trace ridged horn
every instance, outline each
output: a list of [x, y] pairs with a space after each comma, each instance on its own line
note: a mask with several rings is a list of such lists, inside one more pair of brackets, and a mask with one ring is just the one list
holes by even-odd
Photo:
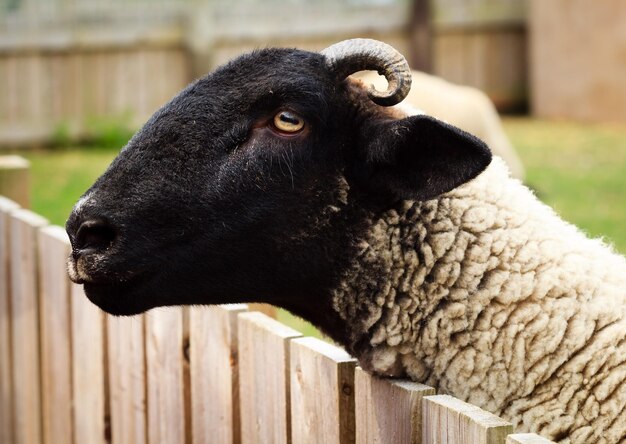
[[369, 98], [377, 104], [383, 106], [392, 106], [402, 101], [407, 95], [411, 86], [411, 73], [408, 63], [402, 54], [390, 45], [376, 40], [356, 38], [339, 42], [328, 47], [320, 52], [326, 57], [328, 67], [343, 79], [356, 72], [364, 70], [374, 70], [385, 77], [389, 83], [386, 91], [378, 91], [371, 85], [368, 91]]

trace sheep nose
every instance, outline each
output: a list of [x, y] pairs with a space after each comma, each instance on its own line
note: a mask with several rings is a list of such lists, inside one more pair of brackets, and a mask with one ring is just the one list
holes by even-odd
[[77, 260], [79, 256], [101, 253], [109, 247], [116, 240], [117, 233], [113, 226], [104, 218], [93, 218], [81, 222], [74, 236], [70, 236], [72, 247], [72, 253]]

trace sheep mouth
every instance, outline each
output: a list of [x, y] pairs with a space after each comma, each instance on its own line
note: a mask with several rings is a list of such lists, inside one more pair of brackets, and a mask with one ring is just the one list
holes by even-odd
[[150, 281], [150, 277], [142, 275], [131, 280], [126, 280], [122, 282], [116, 281], [94, 281], [82, 283], [85, 295], [92, 303], [96, 305], [104, 311], [112, 315], [125, 316], [135, 315], [146, 311], [154, 306], [147, 303], [149, 299], [143, 296], [144, 292], [143, 289], [147, 286], [147, 282]]

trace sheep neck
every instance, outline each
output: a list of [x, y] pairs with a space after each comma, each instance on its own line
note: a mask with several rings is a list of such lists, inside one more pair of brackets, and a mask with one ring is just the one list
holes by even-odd
[[[626, 350], [626, 290], [626, 261], [600, 242], [587, 239], [577, 229], [561, 220], [518, 182], [509, 178], [504, 165], [497, 158], [486, 172], [474, 181], [435, 200], [424, 202], [405, 202], [372, 219], [368, 235], [359, 240], [357, 257], [332, 295], [333, 308], [347, 325], [352, 340], [346, 346], [367, 370], [384, 375], [410, 377], [499, 414], [526, 408], [523, 399], [539, 387], [550, 386], [545, 392], [546, 403], [571, 385], [594, 384], [591, 378], [573, 382], [561, 376], [563, 363], [576, 355], [591, 360], [598, 347], [621, 344], [612, 354], [618, 365]], [[593, 334], [608, 329], [622, 331], [600, 344], [590, 344]]]

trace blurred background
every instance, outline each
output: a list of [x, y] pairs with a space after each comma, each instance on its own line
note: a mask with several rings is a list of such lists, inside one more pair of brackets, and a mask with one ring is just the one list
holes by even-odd
[[[137, 128], [186, 84], [227, 60], [255, 47], [280, 46], [319, 50], [341, 39], [367, 37], [387, 41], [406, 55], [413, 68], [484, 92], [501, 114], [505, 134], [525, 168], [518, 174], [564, 217], [595, 236], [604, 236], [626, 254], [626, 1], [611, 0], [318, 0], [0, 0], [0, 154], [19, 154], [30, 161], [30, 185], [25, 178], [19, 182], [29, 206], [57, 224], [63, 224], [71, 206], [102, 171]], [[456, 101], [442, 95], [439, 105], [456, 108]]]

